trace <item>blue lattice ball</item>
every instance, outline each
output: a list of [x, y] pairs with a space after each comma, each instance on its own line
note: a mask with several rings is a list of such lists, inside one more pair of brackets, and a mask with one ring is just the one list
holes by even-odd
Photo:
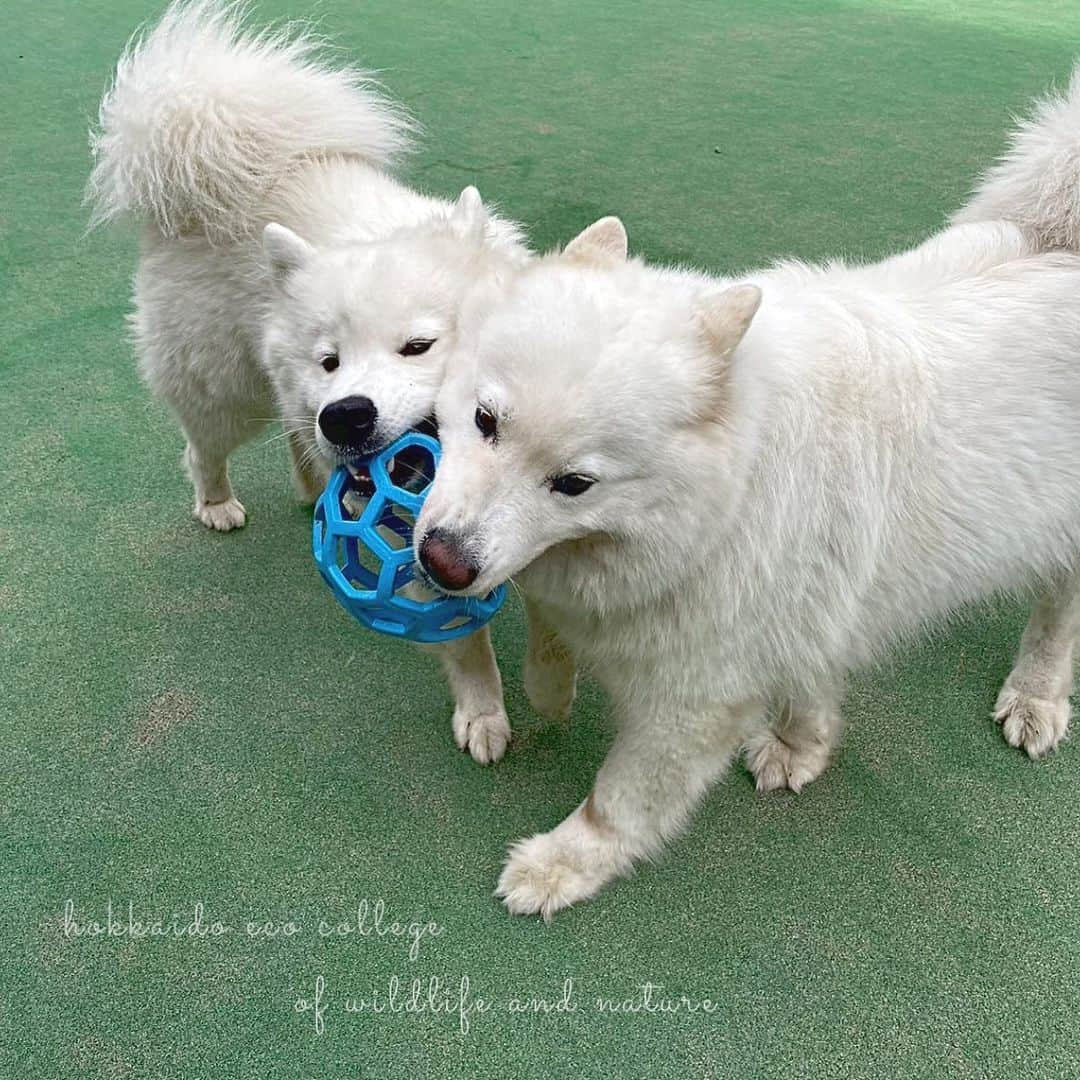
[[339, 468], [333, 473], [316, 506], [313, 533], [313, 553], [320, 572], [344, 608], [366, 627], [393, 636], [426, 643], [446, 641], [472, 633], [490, 620], [505, 601], [505, 584], [481, 599], [449, 597], [436, 593], [414, 577], [413, 529], [439, 461], [440, 449], [436, 438], [410, 431], [356, 469]]

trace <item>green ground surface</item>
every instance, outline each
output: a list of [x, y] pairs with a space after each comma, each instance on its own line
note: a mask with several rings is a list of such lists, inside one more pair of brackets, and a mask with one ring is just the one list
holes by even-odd
[[[1073, 744], [1038, 766], [1005, 746], [988, 715], [1024, 618], [1011, 604], [980, 612], [853, 683], [847, 736], [831, 770], [802, 795], [757, 796], [745, 771], [736, 769], [662, 861], [550, 925], [507, 916], [491, 894], [506, 842], [557, 822], [587, 790], [610, 735], [603, 696], [586, 684], [572, 723], [546, 726], [529, 713], [519, 681], [523, 618], [515, 604], [496, 623], [516, 740], [503, 764], [483, 770], [451, 746], [447, 694], [432, 662], [350, 624], [320, 583], [308, 554], [309, 515], [292, 502], [281, 443], [240, 452], [233, 473], [251, 523], [238, 535], [211, 536], [190, 518], [177, 429], [139, 385], [123, 332], [135, 248], [132, 229], [83, 236], [86, 130], [111, 65], [132, 27], [157, 9], [141, 0], [8, 0], [0, 9], [0, 657], [0, 1075], [7, 1077], [1067, 1077], [1080, 1075], [1079, 751]], [[408, 176], [440, 194], [475, 181], [547, 247], [605, 212], [622, 213], [638, 253], [727, 271], [780, 256], [875, 255], [924, 236], [962, 196], [976, 170], [999, 148], [1010, 112], [1067, 70], [1080, 39], [1080, 6], [1060, 1], [740, 0], [636, 4], [324, 0], [322, 25], [413, 108], [429, 132]], [[462, 977], [493, 1006], [461, 1033], [457, 1014], [345, 1014], [345, 999], [368, 997], [393, 978], [441, 978], [455, 1000]], [[217, 939], [68, 939], [62, 906], [101, 919], [108, 900], [144, 919], [190, 919], [195, 904], [234, 929]], [[365, 897], [401, 920], [433, 920], [444, 929], [410, 961], [406, 944], [386, 938], [319, 939], [318, 920], [341, 921]], [[595, 1000], [633, 998], [645, 981], [717, 1006], [713, 1013], [608, 1015]], [[511, 998], [555, 997], [572, 977], [574, 1012], [512, 1015]], [[247, 919], [299, 922], [293, 938], [249, 939]], [[325, 1029], [294, 1008], [324, 978]], [[260, 14], [309, 14], [274, 0]]]

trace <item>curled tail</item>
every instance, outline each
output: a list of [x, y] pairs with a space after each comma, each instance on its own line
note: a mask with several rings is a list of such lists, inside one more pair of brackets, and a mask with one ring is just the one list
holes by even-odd
[[260, 202], [266, 192], [300, 162], [321, 157], [351, 157], [382, 167], [407, 146], [411, 125], [403, 113], [383, 96], [363, 71], [331, 67], [317, 56], [317, 44], [307, 37], [275, 32], [249, 33], [242, 28], [243, 10], [232, 0], [176, 0], [153, 30], [133, 37], [117, 65], [115, 76], [101, 103], [98, 129], [90, 134], [94, 165], [87, 188], [95, 225], [129, 212], [150, 218], [165, 236], [200, 234], [223, 241], [250, 235], [257, 225]]
[[1003, 219], [1012, 221], [1030, 234], [1041, 250], [1065, 249], [1080, 252], [1080, 69], [1079, 65], [1074, 71], [1067, 89], [1050, 93], [1037, 102], [1029, 119], [1020, 122], [1011, 135], [1008, 147], [998, 162], [985, 173], [968, 203], [953, 217], [954, 223]]

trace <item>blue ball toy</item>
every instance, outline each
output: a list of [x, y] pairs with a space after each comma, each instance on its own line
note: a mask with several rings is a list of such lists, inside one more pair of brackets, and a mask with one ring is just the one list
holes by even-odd
[[436, 438], [417, 432], [407, 432], [379, 453], [354, 468], [337, 468], [315, 506], [312, 553], [323, 577], [345, 609], [366, 627], [392, 636], [429, 644], [469, 635], [487, 623], [501, 607], [507, 592], [503, 584], [482, 599], [442, 596], [415, 579], [412, 541], [415, 522], [433, 479], [441, 452]]

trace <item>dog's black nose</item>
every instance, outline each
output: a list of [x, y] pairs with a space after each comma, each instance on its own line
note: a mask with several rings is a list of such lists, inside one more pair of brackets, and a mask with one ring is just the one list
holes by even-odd
[[378, 414], [374, 401], [365, 396], [350, 396], [327, 404], [319, 413], [318, 424], [323, 434], [333, 445], [344, 448], [357, 449], [364, 447], [373, 432]]
[[479, 569], [471, 558], [464, 552], [461, 540], [444, 530], [435, 529], [427, 534], [420, 546], [419, 553], [421, 565], [434, 582], [451, 591], [458, 591], [466, 588], [473, 583], [478, 575]]

